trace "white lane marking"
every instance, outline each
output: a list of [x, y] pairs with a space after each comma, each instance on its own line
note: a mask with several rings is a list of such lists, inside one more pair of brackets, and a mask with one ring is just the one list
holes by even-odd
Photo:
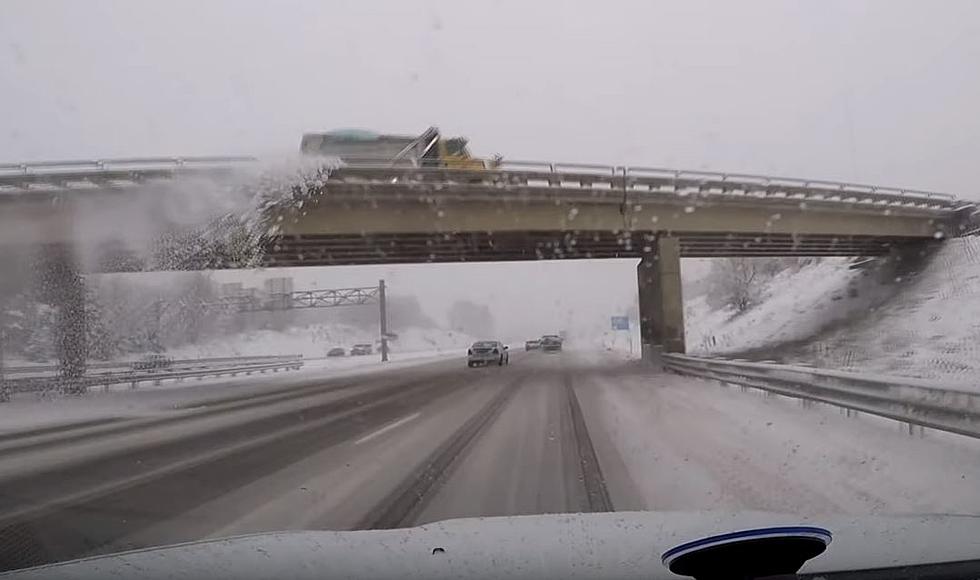
[[419, 417], [421, 415], [420, 411], [405, 417], [385, 426], [380, 429], [365, 436], [357, 440], [354, 444], [357, 445], [367, 442], [385, 433], [402, 425]]

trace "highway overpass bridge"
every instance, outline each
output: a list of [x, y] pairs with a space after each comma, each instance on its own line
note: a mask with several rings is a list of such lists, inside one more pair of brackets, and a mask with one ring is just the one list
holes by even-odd
[[[976, 208], [947, 194], [814, 180], [634, 167], [506, 161], [491, 170], [420, 168], [407, 161], [348, 159], [344, 165], [315, 177], [282, 184], [257, 216], [262, 240], [256, 263], [268, 267], [560, 259], [637, 258], [642, 342], [666, 351], [684, 352], [684, 341], [679, 259], [683, 257], [780, 256], [877, 256], [912, 251], [967, 231]], [[133, 244], [117, 239], [128, 236], [124, 216], [108, 227], [78, 227], [81, 211], [107, 212], [136, 195], [166, 196], [175, 191], [233, 183], [240, 185], [259, 178], [259, 164], [252, 158], [203, 158], [141, 159], [0, 165], [0, 247], [21, 244], [52, 245], [93, 242], [113, 253]], [[99, 262], [98, 270], [147, 268], [139, 255]], [[191, 254], [176, 267], [190, 269], [215, 265]]]
[[[268, 240], [262, 260], [268, 266], [634, 257], [641, 258], [653, 237], [678, 237], [683, 257], [774, 255], [881, 255], [902, 244], [960, 235], [959, 221], [971, 205], [940, 193], [823, 181], [615, 166], [506, 162], [494, 170], [420, 168], [381, 160], [356, 160], [347, 166], [333, 170], [325, 181], [282, 186], [290, 201], [270, 206], [267, 218], [281, 217], [279, 236]], [[0, 165], [0, 245], [29, 240], [35, 243], [81, 240], [113, 241], [111, 227], [88, 233], [76, 226], [82, 205], [107, 210], [143, 191], [158, 197], [173, 194], [174, 185], [189, 190], [256, 179], [257, 159], [246, 157], [199, 157], [195, 158], [154, 158]]]

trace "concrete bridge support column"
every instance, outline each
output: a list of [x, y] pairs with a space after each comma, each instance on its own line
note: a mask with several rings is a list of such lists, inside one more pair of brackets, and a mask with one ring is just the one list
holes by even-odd
[[659, 237], [651, 252], [643, 257], [637, 267], [639, 302], [641, 348], [643, 359], [655, 362], [661, 353], [684, 353], [685, 349], [682, 288], [681, 284], [679, 239], [670, 237]]

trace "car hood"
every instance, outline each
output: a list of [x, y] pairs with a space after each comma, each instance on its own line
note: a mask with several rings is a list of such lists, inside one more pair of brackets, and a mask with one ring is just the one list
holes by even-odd
[[2, 577], [32, 579], [148, 578], [153, 579], [197, 578], [246, 579], [273, 578], [461, 578], [679, 578], [662, 567], [661, 554], [669, 548], [697, 538], [735, 530], [776, 525], [808, 524], [827, 528], [835, 536], [826, 553], [808, 562], [800, 572], [811, 573], [969, 560], [980, 557], [980, 517], [943, 515], [898, 517], [841, 516], [807, 517], [761, 512], [618, 512], [614, 513], [526, 516], [449, 520], [408, 529], [346, 532], [308, 531], [266, 533], [202, 541], [96, 557], [13, 572]]

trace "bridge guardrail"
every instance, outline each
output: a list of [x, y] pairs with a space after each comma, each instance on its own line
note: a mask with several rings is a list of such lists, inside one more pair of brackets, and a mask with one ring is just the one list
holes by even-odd
[[708, 197], [716, 196], [790, 200], [794, 202], [841, 203], [874, 207], [887, 206], [953, 211], [962, 205], [953, 196], [935, 192], [817, 180], [636, 167], [538, 162], [504, 161], [492, 169], [479, 170], [458, 168], [389, 166], [363, 161], [344, 165], [331, 175], [333, 180], [390, 184], [403, 183], [456, 183], [497, 187], [520, 186], [571, 189], [599, 189], [627, 194], [659, 194]]
[[677, 181], [698, 181], [713, 182], [751, 186], [778, 186], [822, 189], [832, 193], [869, 194], [888, 194], [911, 198], [920, 198], [934, 200], [955, 200], [954, 196], [943, 193], [921, 190], [815, 179], [810, 179], [731, 172], [718, 172], [698, 170], [689, 170], [636, 166], [617, 166], [586, 164], [502, 160], [499, 169], [517, 168], [524, 169], [535, 169], [539, 171], [580, 173], [586, 172], [621, 177], [632, 178], [637, 183], [642, 182], [644, 178], [653, 178]]
[[246, 156], [190, 156], [186, 157], [144, 157], [86, 160], [58, 160], [0, 164], [0, 176], [45, 175], [56, 175], [60, 172], [91, 171], [95, 173], [106, 170], [123, 170], [176, 169], [188, 167], [217, 165], [222, 166], [256, 162], [257, 158]]
[[980, 392], [940, 388], [915, 379], [870, 377], [855, 373], [788, 365], [704, 358], [675, 354], [664, 354], [665, 367], [675, 372], [763, 390], [795, 398], [822, 402], [903, 422], [911, 426], [915, 425], [980, 438]]
[[255, 372], [286, 370], [299, 370], [305, 363], [301, 355], [270, 357], [241, 357], [238, 363], [230, 362], [235, 359], [220, 359], [228, 362], [215, 363], [213, 358], [211, 364], [188, 365], [178, 368], [118, 371], [84, 375], [76, 379], [66, 380], [50, 376], [37, 376], [6, 379], [0, 382], [0, 402], [8, 400], [12, 393], [45, 391], [55, 389], [75, 393], [82, 393], [95, 386], [101, 386], [107, 391], [110, 385], [130, 383], [130, 388], [136, 388], [139, 383], [151, 381], [155, 383], [169, 379], [202, 378], [206, 376], [215, 376], [244, 374], [249, 375]]
[[[362, 178], [372, 175], [379, 180], [450, 181], [458, 180], [495, 185], [523, 185], [538, 181], [551, 187], [598, 188], [640, 193], [647, 192], [739, 195], [807, 201], [915, 207], [954, 211], [961, 205], [952, 195], [930, 191], [813, 179], [650, 167], [512, 160], [481, 159], [488, 169], [439, 168], [419, 167], [412, 160], [363, 157], [347, 158], [340, 172], [354, 174], [360, 171]], [[0, 186], [7, 179], [16, 187], [24, 178], [42, 182], [46, 176], [54, 181], [76, 173], [80, 178], [130, 171], [136, 177], [142, 172], [147, 173], [240, 166], [255, 163], [257, 158], [243, 156], [199, 156], [195, 157], [156, 157], [67, 161], [47, 161], [0, 164]]]

